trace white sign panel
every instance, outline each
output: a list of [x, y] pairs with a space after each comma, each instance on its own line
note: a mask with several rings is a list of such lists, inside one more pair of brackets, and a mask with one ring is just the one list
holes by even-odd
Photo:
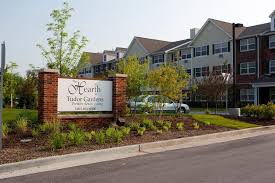
[[58, 112], [89, 111], [112, 111], [112, 81], [92, 80], [75, 79], [71, 79], [59, 78], [58, 81]]

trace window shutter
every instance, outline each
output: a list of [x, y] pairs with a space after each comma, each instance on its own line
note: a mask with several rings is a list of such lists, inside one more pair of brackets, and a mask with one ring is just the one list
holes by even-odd
[[267, 40], [266, 38], [266, 48], [269, 49], [269, 43], [270, 35]]
[[207, 47], [207, 55], [209, 55], [209, 44]]
[[264, 68], [264, 72], [265, 74], [269, 74], [269, 66], [270, 62], [269, 61], [265, 61]]
[[214, 55], [215, 54], [214, 51], [214, 43], [212, 46], [212, 54]]
[[231, 44], [230, 46], [230, 40], [228, 43], [228, 52], [230, 52], [231, 47], [230, 49]]
[[193, 48], [193, 57], [196, 57], [195, 52], [195, 48]]
[[193, 75], [194, 79], [196, 76], [195, 72], [195, 68], [193, 68]]

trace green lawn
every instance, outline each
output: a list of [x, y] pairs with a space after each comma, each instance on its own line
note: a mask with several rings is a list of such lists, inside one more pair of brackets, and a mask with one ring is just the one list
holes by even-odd
[[26, 117], [31, 119], [28, 120], [36, 120], [37, 118], [37, 110], [20, 109], [6, 109], [8, 108], [4, 109], [3, 114], [3, 121], [14, 121], [20, 116]]
[[212, 124], [214, 125], [226, 127], [236, 129], [243, 129], [247, 128], [258, 127], [258, 125], [248, 123], [239, 121], [238, 120], [234, 120], [222, 117], [223, 116], [215, 115], [198, 114], [194, 114], [193, 116], [192, 114], [193, 119], [194, 119], [200, 122], [207, 124]]
[[[197, 107], [198, 108], [194, 107], [196, 108], [191, 108], [191, 112], [204, 112], [207, 110], [206, 106], [205, 108], [201, 108]], [[224, 108], [217, 108], [217, 112], [226, 112], [226, 109]], [[209, 111], [211, 112], [215, 112], [216, 109], [214, 108], [208, 108]]]

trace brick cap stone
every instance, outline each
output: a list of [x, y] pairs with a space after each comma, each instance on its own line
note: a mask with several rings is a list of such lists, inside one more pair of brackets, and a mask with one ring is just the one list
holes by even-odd
[[39, 71], [39, 73], [45, 72], [48, 73], [59, 73], [59, 70], [55, 69], [41, 68]]
[[127, 74], [109, 74], [108, 77], [114, 77], [127, 78], [128, 77]]

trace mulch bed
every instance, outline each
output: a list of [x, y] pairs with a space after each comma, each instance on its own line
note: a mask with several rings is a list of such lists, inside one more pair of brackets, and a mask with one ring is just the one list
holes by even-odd
[[255, 118], [251, 117], [239, 116], [241, 117], [229, 116], [223, 116], [226, 118], [233, 119], [246, 122], [262, 126], [266, 126], [275, 125], [275, 119], [270, 120], [260, 119]]
[[[3, 150], [0, 151], [0, 164], [15, 162], [43, 157], [67, 154], [80, 152], [97, 150], [134, 144], [138, 144], [142, 143], [173, 139], [194, 136], [208, 134], [226, 131], [232, 130], [228, 128], [211, 125], [206, 125], [199, 122], [200, 128], [195, 130], [193, 127], [194, 120], [189, 117], [185, 116], [177, 117], [165, 116], [161, 119], [172, 122], [172, 129], [159, 135], [152, 131], [146, 131], [143, 136], [137, 136], [135, 132], [131, 132], [131, 135], [125, 138], [122, 143], [117, 144], [115, 143], [110, 143], [103, 145], [97, 145], [93, 142], [87, 142], [83, 145], [79, 146], [68, 146], [60, 150], [54, 151], [51, 150], [48, 144], [48, 138], [45, 134], [37, 138], [32, 138], [32, 142], [20, 142], [20, 136], [13, 134], [9, 135], [7, 139], [4, 139], [3, 144]], [[177, 122], [184, 122], [185, 131], [177, 131], [175, 127]], [[158, 117], [149, 117], [152, 119], [156, 119]], [[127, 118], [128, 121], [133, 118]], [[31, 138], [31, 135], [28, 136]]]

